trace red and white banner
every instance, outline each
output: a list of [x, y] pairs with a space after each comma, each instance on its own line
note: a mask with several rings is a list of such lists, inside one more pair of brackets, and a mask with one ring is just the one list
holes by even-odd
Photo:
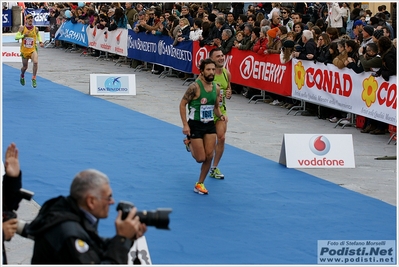
[[89, 47], [99, 50], [123, 56], [127, 56], [127, 45], [128, 29], [118, 28], [116, 30], [110, 31], [106, 28], [101, 30], [101, 29], [87, 27], [87, 31]]
[[[290, 96], [291, 94], [292, 67], [291, 63], [285, 64], [281, 64], [279, 54], [263, 55], [259, 55], [251, 51], [240, 50], [236, 48], [233, 48], [226, 56], [225, 67], [231, 72], [232, 81], [230, 82], [250, 87], [263, 90], [285, 96]], [[193, 42], [193, 65], [192, 72], [199, 75], [199, 71], [198, 67], [201, 60], [208, 57], [209, 51], [216, 47], [212, 46], [199, 47], [199, 42]]]
[[324, 106], [378, 120], [388, 124], [397, 125], [397, 111], [397, 91], [396, 76], [391, 76], [388, 82], [381, 77], [373, 77], [371, 72], [365, 72], [357, 74], [350, 69], [346, 69], [341, 70], [331, 64], [326, 65], [322, 64], [316, 64], [312, 61], [304, 61], [292, 59], [292, 97]]
[[20, 51], [20, 47], [12, 46], [2, 46], [2, 62], [22, 62], [21, 60]]

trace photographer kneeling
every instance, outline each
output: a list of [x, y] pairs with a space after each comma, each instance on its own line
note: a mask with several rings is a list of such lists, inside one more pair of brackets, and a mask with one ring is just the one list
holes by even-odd
[[37, 217], [32, 221], [27, 230], [28, 234], [34, 238], [35, 242], [32, 260], [32, 264], [75, 264], [82, 263], [86, 264], [111, 263], [128, 264], [128, 253], [135, 239], [143, 236], [147, 229], [146, 225], [140, 222], [136, 212], [136, 208], [131, 209], [126, 219], [122, 221], [122, 211], [118, 211], [118, 215], [115, 222], [116, 230], [116, 235], [110, 239], [101, 238], [97, 232], [98, 219], [108, 217], [109, 207], [114, 201], [108, 177], [97, 170], [89, 169], [81, 172], [76, 175], [70, 187], [70, 193], [68, 197], [61, 196], [49, 200], [44, 203]]

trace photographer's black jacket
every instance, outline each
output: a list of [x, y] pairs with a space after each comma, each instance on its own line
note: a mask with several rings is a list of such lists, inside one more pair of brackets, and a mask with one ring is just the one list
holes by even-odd
[[98, 236], [97, 229], [86, 218], [84, 214], [79, 208], [75, 200], [70, 197], [59, 196], [45, 202], [34, 221], [29, 226], [27, 230], [28, 235], [32, 235], [35, 241], [32, 260], [32, 264], [94, 264], [103, 263], [107, 264], [112, 263], [127, 264], [128, 260], [128, 253], [134, 242], [118, 235], [110, 239], [104, 239]]
[[[22, 186], [22, 173], [21, 170], [18, 177], [11, 177], [7, 175], [8, 174], [3, 175], [2, 188], [2, 201], [3, 221], [6, 220], [7, 214], [8, 212], [12, 212], [18, 209], [20, 200], [21, 200], [18, 193]], [[3, 264], [7, 264], [7, 260], [5, 248], [4, 243], [4, 232], [2, 232], [3, 236], [2, 249], [3, 260]]]
[[18, 193], [22, 186], [22, 173], [21, 171], [18, 177], [9, 177], [6, 173], [3, 177], [3, 181], [2, 184], [3, 186], [2, 191], [3, 211], [13, 211], [17, 210], [19, 206], [19, 202], [21, 201], [20, 195]]

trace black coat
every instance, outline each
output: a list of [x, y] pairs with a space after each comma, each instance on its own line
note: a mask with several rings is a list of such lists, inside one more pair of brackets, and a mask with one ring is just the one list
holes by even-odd
[[298, 57], [298, 59], [306, 60], [310, 60], [307, 57], [308, 54], [316, 55], [317, 47], [317, 46], [313, 38], [311, 39], [309, 39], [305, 44], [302, 51], [300, 53]]
[[97, 264], [101, 263], [108, 264], [112, 263], [127, 264], [128, 258], [128, 253], [133, 243], [133, 241], [117, 235], [110, 239], [104, 239], [99, 236], [97, 232], [96, 225], [91, 224], [78, 206], [75, 200], [70, 197], [61, 196], [46, 201], [40, 210], [38, 216], [32, 221], [27, 230], [27, 234], [33, 236], [35, 241], [32, 260], [32, 264]]
[[389, 77], [393, 75], [396, 75], [397, 70], [396, 61], [397, 60], [396, 53], [396, 48], [392, 45], [385, 53], [381, 55], [382, 59], [382, 67], [377, 71], [376, 75], [380, 75], [385, 79], [383, 80], [389, 81]]
[[[2, 188], [2, 197], [3, 221], [6, 215], [7, 216], [11, 217], [9, 213], [17, 210], [19, 206], [21, 199], [19, 192], [22, 186], [22, 173], [21, 171], [18, 177], [9, 177], [6, 173], [3, 177]], [[7, 260], [5, 248], [4, 243], [4, 234], [3, 237], [2, 249], [3, 257], [3, 264], [7, 264]]]

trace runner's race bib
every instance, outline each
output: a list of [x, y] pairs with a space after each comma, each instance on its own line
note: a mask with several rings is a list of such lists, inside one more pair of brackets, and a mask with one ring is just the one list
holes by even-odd
[[26, 37], [24, 40], [24, 46], [27, 48], [33, 48], [34, 46], [34, 38]]
[[212, 105], [201, 105], [200, 110], [200, 121], [204, 123], [209, 123], [207, 122], [212, 121], [214, 120], [213, 116], [213, 112], [214, 106]]

